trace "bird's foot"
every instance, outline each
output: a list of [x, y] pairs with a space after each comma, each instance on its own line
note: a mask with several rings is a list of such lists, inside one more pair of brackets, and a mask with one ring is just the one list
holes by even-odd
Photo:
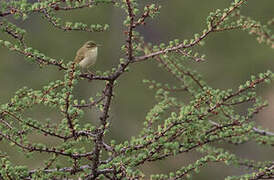
[[89, 74], [94, 76], [96, 74], [92, 71], [88, 70], [87, 71]]

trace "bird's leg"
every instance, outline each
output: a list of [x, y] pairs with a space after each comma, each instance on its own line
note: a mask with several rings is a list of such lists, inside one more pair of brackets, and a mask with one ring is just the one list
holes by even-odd
[[95, 75], [96, 74], [92, 71], [91, 71], [87, 68], [88, 73], [93, 74], [91, 75]]
[[81, 67], [80, 70], [81, 74], [86, 75], [88, 74], [86, 70], [84, 70], [86, 69]]

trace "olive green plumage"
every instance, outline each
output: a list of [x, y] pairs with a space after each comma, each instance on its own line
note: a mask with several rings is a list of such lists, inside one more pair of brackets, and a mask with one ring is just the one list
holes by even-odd
[[76, 56], [74, 60], [74, 62], [78, 64], [83, 68], [88, 68], [93, 65], [94, 65], [97, 59], [97, 57], [98, 45], [94, 42], [92, 41], [88, 41], [77, 51]]

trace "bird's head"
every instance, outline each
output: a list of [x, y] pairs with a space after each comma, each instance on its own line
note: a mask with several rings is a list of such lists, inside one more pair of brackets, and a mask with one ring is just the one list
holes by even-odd
[[84, 47], [89, 48], [93, 48], [99, 46], [93, 41], [87, 41], [84, 45]]

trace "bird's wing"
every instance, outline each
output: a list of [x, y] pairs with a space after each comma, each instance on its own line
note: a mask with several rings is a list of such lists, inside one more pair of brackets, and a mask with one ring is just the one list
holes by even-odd
[[83, 60], [85, 56], [84, 51], [82, 48], [78, 50], [76, 56], [74, 60], [74, 62], [78, 64], [79, 63]]

